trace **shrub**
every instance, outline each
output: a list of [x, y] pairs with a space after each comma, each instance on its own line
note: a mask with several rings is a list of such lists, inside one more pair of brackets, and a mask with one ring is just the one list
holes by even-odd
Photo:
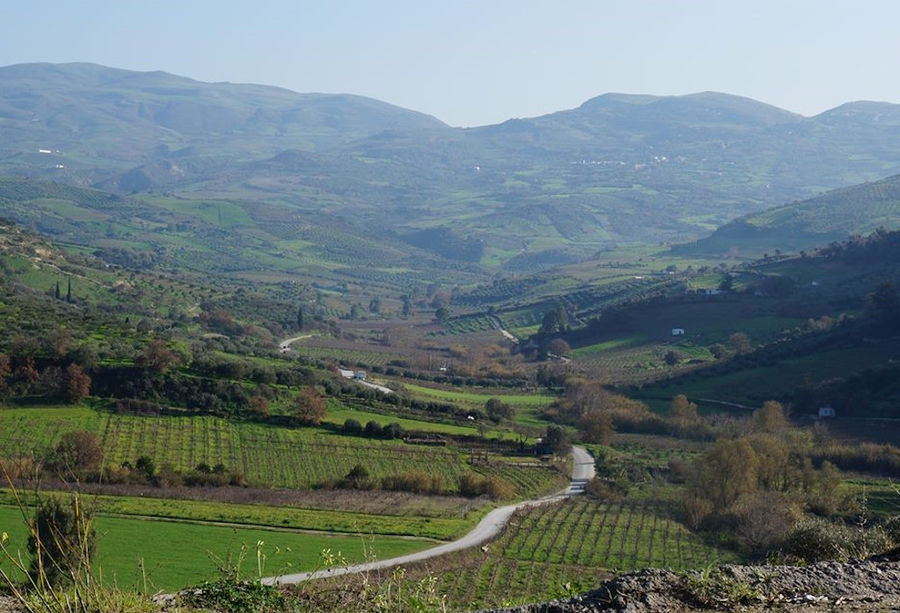
[[362, 434], [363, 428], [360, 422], [355, 419], [349, 418], [345, 420], [342, 428], [345, 433], [353, 435], [357, 435]]
[[440, 475], [433, 474], [422, 471], [412, 471], [404, 473], [384, 477], [381, 482], [383, 489], [394, 491], [403, 491], [421, 494], [439, 494], [444, 492], [446, 488], [443, 480]]
[[807, 563], [811, 563], [828, 560], [845, 561], [851, 558], [864, 558], [881, 553], [889, 549], [892, 545], [890, 537], [881, 527], [865, 528], [850, 527], [816, 518], [803, 521], [791, 531], [784, 543], [783, 548], [784, 553]]
[[78, 431], [65, 433], [57, 445], [53, 453], [52, 463], [59, 472], [70, 473], [98, 469], [102, 463], [104, 455], [95, 434], [87, 431]]
[[32, 555], [31, 572], [33, 580], [40, 585], [56, 585], [68, 579], [75, 578], [90, 570], [90, 561], [96, 546], [96, 533], [92, 526], [92, 517], [81, 504], [76, 494], [67, 504], [59, 497], [50, 497], [44, 500], [38, 508], [30, 525], [30, 535], [28, 541], [28, 550]]
[[458, 484], [459, 493], [464, 496], [471, 497], [476, 497], [485, 495], [494, 500], [499, 500], [511, 497], [514, 492], [514, 488], [508, 483], [498, 478], [486, 478], [473, 473], [465, 473], [459, 477]]

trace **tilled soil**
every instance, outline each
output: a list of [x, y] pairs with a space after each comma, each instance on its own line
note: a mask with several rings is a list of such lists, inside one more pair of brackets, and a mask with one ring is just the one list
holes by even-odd
[[591, 592], [574, 598], [502, 610], [506, 613], [649, 613], [653, 612], [690, 613], [706, 611], [789, 611], [802, 613], [884, 611], [900, 612], [900, 561], [861, 561], [846, 563], [826, 562], [805, 566], [724, 566], [713, 570], [680, 574], [665, 570], [648, 569], [610, 580]]

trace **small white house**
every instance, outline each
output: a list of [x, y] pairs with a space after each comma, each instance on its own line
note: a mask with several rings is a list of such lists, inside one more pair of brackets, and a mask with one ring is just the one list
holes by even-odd
[[685, 334], [685, 330], [682, 328], [672, 328], [671, 335], [674, 336], [680, 336]]
[[836, 416], [835, 409], [830, 406], [823, 406], [818, 408], [818, 418], [832, 418]]
[[356, 380], [362, 381], [366, 381], [367, 375], [365, 371], [355, 371], [353, 377]]

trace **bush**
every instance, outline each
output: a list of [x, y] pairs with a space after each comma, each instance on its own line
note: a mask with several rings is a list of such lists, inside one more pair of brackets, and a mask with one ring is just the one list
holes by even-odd
[[785, 554], [808, 563], [830, 560], [846, 561], [852, 558], [865, 558], [887, 551], [892, 545], [891, 539], [882, 527], [865, 528], [854, 528], [820, 519], [807, 519], [792, 530], [785, 541], [782, 549]]
[[627, 485], [620, 481], [613, 481], [595, 477], [586, 484], [585, 493], [589, 496], [596, 499], [605, 501], [622, 499], [627, 493]]
[[421, 494], [439, 494], [444, 492], [446, 488], [443, 480], [440, 476], [422, 471], [412, 471], [404, 473], [384, 477], [381, 482], [382, 488], [386, 490], [397, 491], [403, 491]]
[[90, 560], [96, 548], [96, 533], [92, 526], [92, 519], [75, 494], [67, 504], [57, 497], [51, 497], [44, 500], [38, 508], [30, 525], [30, 534], [28, 542], [28, 550], [32, 555], [31, 572], [33, 580], [40, 585], [56, 585], [66, 580], [90, 571]]
[[52, 463], [56, 470], [67, 475], [78, 472], [98, 469], [102, 463], [104, 455], [95, 434], [87, 431], [79, 431], [65, 433], [53, 452]]
[[347, 418], [344, 423], [342, 429], [345, 433], [353, 435], [358, 435], [363, 432], [363, 428], [360, 422], [357, 419]]
[[473, 473], [467, 473], [460, 476], [458, 482], [459, 493], [464, 496], [471, 497], [476, 497], [485, 495], [489, 497], [493, 500], [502, 500], [510, 497], [514, 494], [514, 489], [509, 483], [498, 478], [489, 478], [480, 476]]

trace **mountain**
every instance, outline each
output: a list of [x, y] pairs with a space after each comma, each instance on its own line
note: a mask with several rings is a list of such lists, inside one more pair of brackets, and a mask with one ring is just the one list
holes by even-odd
[[285, 207], [306, 216], [328, 216], [372, 242], [429, 236], [448, 239], [417, 243], [441, 259], [455, 254], [459, 245], [481, 245], [460, 256], [488, 267], [525, 271], [584, 258], [618, 243], [683, 242], [701, 237], [739, 216], [900, 172], [900, 107], [882, 103], [851, 103], [809, 119], [747, 98], [712, 92], [680, 96], [601, 95], [572, 110], [469, 129], [452, 128], [431, 117], [358, 96], [302, 94], [268, 86], [204, 83], [160, 72], [134, 72], [87, 64], [27, 64], [0, 68], [0, 173], [88, 186], [121, 194], [164, 191], [182, 198], [239, 200], [248, 210], [261, 205]]
[[387, 130], [448, 129], [435, 118], [368, 98], [350, 95], [300, 94], [276, 87], [223, 83], [204, 83], [162, 72], [136, 72], [78, 63], [74, 64], [23, 64], [0, 68], [0, 125], [4, 137], [0, 155], [5, 158], [35, 154], [38, 148], [56, 152], [69, 164], [121, 168], [170, 157], [208, 155], [222, 159], [233, 158], [254, 159], [290, 148], [309, 150], [326, 149]]
[[868, 234], [880, 227], [890, 230], [900, 229], [900, 174], [878, 181], [836, 190], [811, 199], [772, 208], [762, 212], [744, 216], [724, 225], [708, 237], [691, 244], [674, 248], [677, 253], [715, 255], [731, 254], [756, 257], [766, 252], [806, 250], [844, 239], [851, 235]]

